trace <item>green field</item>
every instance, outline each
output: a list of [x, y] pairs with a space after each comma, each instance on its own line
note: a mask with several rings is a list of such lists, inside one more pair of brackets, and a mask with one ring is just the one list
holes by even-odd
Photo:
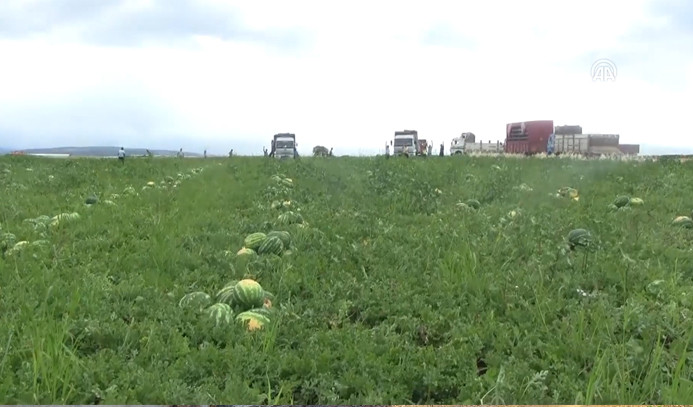
[[[631, 162], [482, 157], [401, 159], [369, 158], [302, 159], [285, 163], [263, 158], [201, 159], [129, 159], [124, 163], [101, 159], [48, 159], [0, 156], [0, 402], [4, 404], [258, 404], [448, 404], [452, 403], [519, 404], [685, 403], [693, 399], [693, 228], [673, 227], [672, 220], [693, 210], [693, 161]], [[203, 311], [179, 306], [181, 297], [200, 290], [213, 296], [228, 282], [252, 277], [273, 294], [271, 323], [253, 332], [234, 320], [218, 324]], [[289, 230], [295, 247], [286, 255], [236, 256], [248, 233]], [[277, 218], [285, 209], [270, 207], [274, 200], [288, 200], [305, 223], [280, 225]], [[565, 237], [574, 228], [586, 228], [593, 236], [590, 245], [569, 250]], [[608, 207], [619, 194], [642, 198], [645, 204], [614, 211]], [[80, 216], [47, 225], [39, 217], [78, 212]], [[579, 190], [579, 200], [554, 196], [562, 186]], [[275, 181], [275, 173], [293, 179], [293, 187]], [[478, 210], [458, 203], [478, 199]], [[92, 193], [100, 200], [92, 206], [84, 203]]]

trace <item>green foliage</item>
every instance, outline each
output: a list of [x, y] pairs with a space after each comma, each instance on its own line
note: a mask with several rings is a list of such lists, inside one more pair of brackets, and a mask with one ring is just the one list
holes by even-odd
[[[0, 157], [0, 400], [6, 404], [410, 404], [681, 404], [693, 397], [693, 229], [671, 226], [675, 217], [692, 213], [693, 169], [690, 163], [587, 161], [465, 157], [439, 159], [355, 158], [272, 160], [262, 158], [204, 159], [131, 159], [123, 165], [115, 160]], [[272, 294], [268, 322], [254, 332], [232, 321], [232, 312], [209, 299], [230, 281], [253, 278]], [[287, 231], [291, 239], [290, 256], [235, 256], [249, 233]], [[571, 250], [565, 241], [571, 229], [590, 230], [590, 250]], [[620, 195], [642, 197], [644, 204], [610, 212], [607, 207]], [[554, 197], [564, 186], [579, 190], [579, 200]]]

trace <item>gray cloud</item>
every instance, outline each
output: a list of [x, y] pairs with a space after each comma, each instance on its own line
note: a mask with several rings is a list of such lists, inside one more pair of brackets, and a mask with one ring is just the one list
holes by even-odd
[[21, 0], [4, 0], [0, 5], [0, 37], [11, 38], [24, 38], [39, 34], [51, 34], [66, 27], [78, 31], [80, 40], [100, 45], [115, 46], [139, 46], [149, 43], [160, 43], [166, 45], [188, 41], [193, 35], [213, 36], [225, 40], [252, 42], [284, 50], [299, 50], [309, 45], [310, 33], [299, 29], [252, 30], [244, 26], [237, 11], [230, 8], [192, 0], [156, 0], [150, 6], [134, 11], [124, 7], [124, 0], [41, 0], [28, 3]]

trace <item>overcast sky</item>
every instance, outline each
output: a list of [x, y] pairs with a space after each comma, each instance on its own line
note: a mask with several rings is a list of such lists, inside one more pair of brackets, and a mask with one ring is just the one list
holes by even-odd
[[[437, 145], [469, 130], [484, 140], [503, 140], [506, 122], [553, 119], [556, 124], [580, 124], [585, 132], [621, 134], [621, 143], [653, 144], [693, 151], [691, 116], [693, 92], [693, 0], [542, 0], [428, 1], [208, 0], [0, 0], [0, 147], [24, 148], [75, 145], [115, 145], [217, 152], [260, 153], [275, 132], [295, 132], [300, 152], [306, 154], [317, 144], [335, 148], [336, 154], [378, 152], [397, 130], [414, 129]], [[616, 65], [616, 81], [594, 81], [591, 65], [604, 57]]]

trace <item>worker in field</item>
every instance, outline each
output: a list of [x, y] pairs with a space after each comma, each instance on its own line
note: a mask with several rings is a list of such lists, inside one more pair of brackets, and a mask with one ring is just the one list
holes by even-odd
[[387, 142], [386, 144], [386, 147], [385, 152], [386, 158], [389, 159], [390, 155], [390, 146]]
[[125, 155], [125, 151], [123, 147], [122, 146], [118, 152], [118, 158], [121, 163], [124, 163]]
[[432, 155], [432, 141], [427, 147], [427, 155], [430, 156]]
[[440, 157], [444, 157], [444, 145], [442, 142], [440, 145], [440, 150], [439, 155]]
[[206, 157], [207, 159], [207, 150], [205, 149], [203, 153], [205, 159]]
[[263, 151], [264, 157], [267, 157], [268, 156], [268, 152], [267, 148], [263, 146]]
[[271, 140], [271, 150], [269, 154], [270, 157], [274, 157], [275, 153], [275, 140]]

